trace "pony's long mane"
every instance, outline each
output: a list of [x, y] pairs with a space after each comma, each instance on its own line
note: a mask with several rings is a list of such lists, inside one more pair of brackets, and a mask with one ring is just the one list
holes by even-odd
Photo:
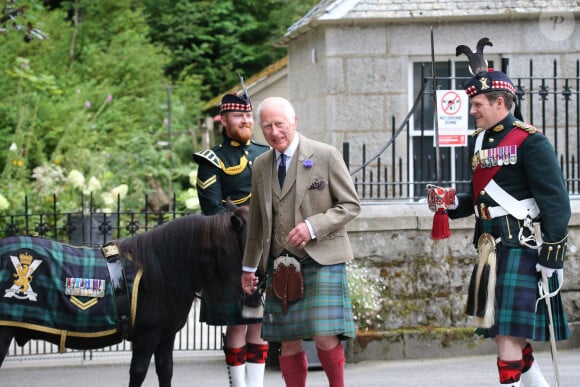
[[223, 286], [224, 282], [237, 278], [239, 282], [248, 211], [247, 207], [240, 207], [233, 212], [227, 211], [213, 216], [190, 215], [179, 218], [134, 237], [117, 241], [121, 254], [132, 260], [136, 268], [144, 270], [140, 287], [153, 297], [161, 306], [166, 307], [168, 313], [180, 313], [185, 307], [188, 311], [195, 294], [201, 291], [212, 293]]

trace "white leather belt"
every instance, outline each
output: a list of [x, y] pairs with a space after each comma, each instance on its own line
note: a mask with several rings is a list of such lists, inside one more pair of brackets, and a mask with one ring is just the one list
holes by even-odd
[[509, 213], [503, 207], [499, 206], [490, 207], [484, 206], [480, 207], [476, 206], [474, 208], [476, 216], [481, 219], [490, 220], [502, 216], [508, 215]]
[[[525, 219], [528, 216], [533, 219], [539, 215], [539, 209], [534, 198], [530, 198], [515, 202], [518, 203], [518, 207], [523, 211], [514, 211], [513, 216], [521, 220]], [[474, 207], [475, 213], [478, 218], [486, 220], [490, 220], [499, 217], [508, 215], [511, 213], [508, 210], [501, 206], [497, 206], [489, 207], [483, 205], [480, 207], [476, 206]]]

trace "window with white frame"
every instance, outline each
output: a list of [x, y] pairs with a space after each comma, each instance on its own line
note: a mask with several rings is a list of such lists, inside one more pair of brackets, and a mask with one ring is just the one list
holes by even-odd
[[[423, 97], [413, 116], [410, 125], [411, 170], [413, 174], [412, 179], [414, 183], [414, 197], [425, 197], [425, 184], [439, 182], [443, 185], [449, 186], [451, 182], [455, 182], [455, 187], [460, 191], [464, 190], [469, 182], [471, 174], [468, 151], [467, 147], [440, 147], [439, 153], [441, 161], [441, 176], [437, 176], [436, 150], [434, 144], [434, 107], [433, 89], [432, 62], [415, 61], [412, 65], [412, 84], [410, 88], [413, 102], [421, 91], [422, 85], [426, 85], [423, 91]], [[464, 82], [472, 76], [465, 60], [461, 61], [448, 60], [435, 63], [435, 90], [450, 90], [461, 89]], [[473, 117], [470, 116], [468, 127], [470, 133], [475, 129]], [[493, 68], [493, 62], [489, 61], [489, 66]]]

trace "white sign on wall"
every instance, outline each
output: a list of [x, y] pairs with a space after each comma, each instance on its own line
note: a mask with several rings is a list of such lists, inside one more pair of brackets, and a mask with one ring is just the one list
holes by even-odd
[[439, 145], [443, 147], [447, 147], [466, 146], [468, 133], [468, 106], [469, 104], [468, 97], [464, 90], [437, 90], [436, 94], [437, 102], [437, 119], [439, 139]]

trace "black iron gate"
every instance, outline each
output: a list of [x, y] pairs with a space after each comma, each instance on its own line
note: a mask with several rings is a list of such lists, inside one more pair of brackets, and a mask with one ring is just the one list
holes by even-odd
[[[433, 144], [433, 89], [460, 89], [469, 76], [466, 69], [461, 69], [455, 63], [454, 76], [437, 76], [435, 88], [431, 77], [426, 76], [430, 73], [430, 64], [423, 63], [421, 69], [421, 78], [424, 82], [417, 89], [416, 99], [407, 116], [398, 124], [394, 116], [386, 129], [392, 132], [391, 138], [380, 150], [377, 154], [369, 155], [364, 144], [361, 149], [351, 149], [349, 143], [343, 143], [343, 153], [348, 166], [350, 162], [350, 154], [361, 151], [361, 164], [357, 166], [349, 165], [359, 196], [364, 200], [421, 200], [425, 198], [425, 184], [437, 182], [435, 150]], [[516, 94], [525, 120], [547, 136], [556, 151], [570, 194], [577, 195], [580, 190], [580, 91], [580, 61], [575, 61], [576, 77], [560, 77], [557, 72], [558, 66], [557, 61], [553, 62], [552, 76], [535, 77], [533, 62], [529, 61], [529, 75], [525, 77], [511, 77], [517, 89]], [[458, 191], [464, 191], [469, 183], [471, 174], [467, 146], [452, 149], [448, 148], [441, 148], [441, 184], [447, 186], [455, 186]], [[438, 66], [438, 73], [451, 74], [451, 61], [446, 71]], [[507, 72], [508, 60], [504, 59], [501, 64], [502, 71]], [[397, 152], [396, 144], [405, 152]], [[469, 127], [473, 127], [472, 120]]]

